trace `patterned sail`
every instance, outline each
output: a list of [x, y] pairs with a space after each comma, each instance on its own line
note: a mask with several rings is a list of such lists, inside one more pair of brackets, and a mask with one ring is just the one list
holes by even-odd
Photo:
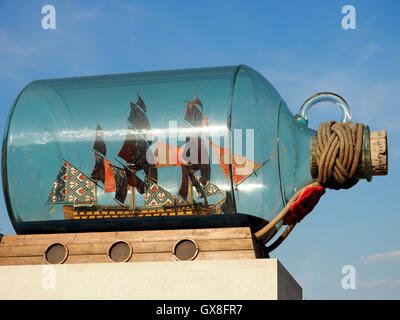
[[183, 200], [178, 199], [173, 195], [164, 189], [160, 186], [152, 182], [151, 182], [146, 185], [145, 190], [144, 200], [145, 202], [145, 206], [153, 206], [172, 205], [183, 202], [181, 201]]
[[198, 192], [197, 193], [197, 197], [199, 198], [210, 197], [219, 194], [223, 193], [224, 192], [220, 189], [214, 184], [213, 184], [209, 181], [208, 180], [204, 186], [202, 183], [200, 184], [201, 179], [199, 175], [195, 175], [195, 178], [199, 183], [202, 187], [203, 191], [202, 193]]
[[51, 190], [48, 198], [47, 203], [72, 203], [93, 202], [95, 198], [94, 189], [95, 191], [95, 183], [88, 177], [68, 162], [64, 160], [64, 163], [60, 170]]

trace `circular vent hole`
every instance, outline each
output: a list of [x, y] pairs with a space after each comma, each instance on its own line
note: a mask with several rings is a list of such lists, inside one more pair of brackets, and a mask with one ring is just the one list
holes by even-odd
[[193, 260], [197, 255], [198, 251], [198, 247], [196, 243], [193, 240], [189, 239], [183, 239], [176, 243], [175, 247], [174, 248], [174, 254], [177, 259], [182, 261], [187, 260]]
[[52, 264], [59, 264], [63, 263], [66, 259], [68, 255], [68, 250], [66, 246], [60, 243], [54, 243], [48, 247], [45, 253], [45, 259], [47, 263]]
[[131, 256], [132, 252], [132, 249], [130, 245], [126, 242], [122, 241], [120, 241], [113, 243], [110, 247], [108, 253], [108, 255], [111, 261], [116, 262], [124, 262], [128, 261]]

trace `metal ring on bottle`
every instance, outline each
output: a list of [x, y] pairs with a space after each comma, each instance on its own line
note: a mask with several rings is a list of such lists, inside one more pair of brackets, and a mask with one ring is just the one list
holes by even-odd
[[308, 121], [310, 112], [313, 106], [314, 106], [318, 103], [323, 102], [331, 102], [337, 105], [341, 113], [341, 122], [347, 123], [351, 121], [352, 115], [351, 110], [348, 104], [343, 98], [336, 94], [329, 92], [321, 92], [323, 93], [318, 93], [312, 96], [305, 101], [302, 106], [300, 110], [299, 114], [304, 120]]

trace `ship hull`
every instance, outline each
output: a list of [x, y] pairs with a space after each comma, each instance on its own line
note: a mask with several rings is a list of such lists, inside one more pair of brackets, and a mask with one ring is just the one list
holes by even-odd
[[201, 204], [187, 204], [189, 205], [166, 206], [140, 207], [130, 208], [126, 207], [106, 206], [82, 206], [78, 207], [73, 205], [63, 205], [64, 217], [66, 219], [73, 219], [77, 220], [81, 219], [118, 218], [147, 217], [174, 216], [208, 215], [211, 214], [219, 214], [222, 212], [215, 208], [207, 207]]

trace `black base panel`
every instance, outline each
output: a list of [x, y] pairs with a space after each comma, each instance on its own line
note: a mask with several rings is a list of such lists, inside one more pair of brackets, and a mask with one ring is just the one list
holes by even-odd
[[17, 234], [41, 234], [62, 233], [91, 232], [124, 231], [153, 230], [180, 229], [212, 228], [227, 227], [250, 227], [253, 232], [265, 225], [269, 221], [247, 214], [225, 214], [221, 215], [195, 216], [139, 217], [134, 217], [130, 218], [126, 217], [121, 218], [97, 219], [93, 220], [89, 219], [40, 221], [30, 222], [14, 222], [14, 228]]

